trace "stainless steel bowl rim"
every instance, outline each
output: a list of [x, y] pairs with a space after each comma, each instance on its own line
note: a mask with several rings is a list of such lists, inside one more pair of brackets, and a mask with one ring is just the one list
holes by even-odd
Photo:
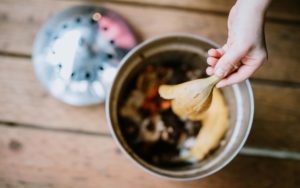
[[[155, 176], [163, 178], [168, 180], [183, 181], [190, 181], [200, 179], [211, 175], [225, 167], [226, 165], [234, 159], [244, 145], [249, 135], [252, 126], [254, 113], [254, 99], [252, 90], [250, 82], [248, 79], [244, 81], [246, 85], [247, 91], [249, 95], [250, 109], [250, 120], [247, 126], [244, 137], [241, 141], [238, 147], [226, 160], [226, 161], [216, 168], [208, 173], [198, 176], [184, 178], [172, 177], [161, 174], [156, 173], [151, 170], [146, 168], [132, 157], [125, 149], [120, 142], [120, 141], [113, 128], [113, 127], [110, 115], [110, 103], [111, 97], [112, 87], [117, 80], [117, 76], [116, 76], [111, 86], [108, 91], [108, 97], [106, 101], [105, 108], [107, 121], [110, 132], [113, 138], [122, 152], [125, 153], [126, 157], [130, 159], [135, 164], [140, 168], [149, 173]], [[118, 67], [118, 71], [117, 75], [119, 74], [119, 70], [123, 68], [128, 62], [127, 60], [142, 48], [153, 42], [163, 39], [168, 38], [191, 38], [205, 42], [219, 49], [220, 45], [206, 38], [197, 35], [185, 33], [176, 32], [174, 33], [166, 34], [157, 36], [150, 39], [146, 40], [135, 47], [128, 53], [124, 57], [120, 63], [120, 66]]]

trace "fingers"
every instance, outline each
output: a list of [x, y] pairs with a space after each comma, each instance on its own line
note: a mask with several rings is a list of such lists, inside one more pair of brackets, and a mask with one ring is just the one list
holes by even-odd
[[214, 67], [219, 59], [221, 57], [222, 57], [225, 52], [224, 49], [220, 48], [218, 49], [211, 49], [208, 51], [208, 55], [209, 57], [207, 58], [207, 62], [210, 66]]
[[217, 49], [212, 49], [208, 50], [208, 56], [207, 61], [208, 65], [210, 65], [206, 70], [206, 72], [209, 76], [210, 75], [214, 74], [214, 68], [218, 61], [220, 57], [222, 57], [224, 55], [226, 48], [227, 50], [227, 45], [225, 45], [221, 48]]
[[225, 78], [219, 82], [216, 86], [218, 88], [224, 87], [230, 85], [241, 82], [249, 78], [258, 68], [259, 67], [254, 66], [242, 65], [238, 70], [238, 71], [233, 73], [226, 78]]
[[221, 48], [219, 49], [211, 49], [208, 51], [208, 55], [211, 57], [219, 58], [224, 54], [224, 50]]
[[234, 72], [228, 76], [228, 77], [221, 80], [221, 81], [215, 86], [219, 88], [227, 86], [233, 84], [241, 82], [247, 79], [260, 67], [261, 67], [266, 60], [267, 59], [267, 55], [265, 51], [261, 51], [255, 55], [255, 58], [248, 58], [250, 57], [245, 58], [246, 56], [242, 59], [245, 59], [242, 61], [246, 61], [243, 65], [238, 68], [236, 72]]
[[241, 64], [240, 60], [246, 55], [247, 51], [245, 50], [243, 50], [233, 46], [233, 47], [227, 49], [226, 53], [220, 58], [214, 68], [215, 70], [214, 72], [217, 77], [223, 78], [229, 75], [232, 71], [237, 69], [239, 68]]
[[207, 67], [206, 71], [207, 75], [213, 75], [214, 73], [214, 69], [211, 67]]
[[208, 57], [207, 60], [208, 65], [212, 66], [213, 68], [215, 66], [218, 60], [218, 58], [212, 57]]

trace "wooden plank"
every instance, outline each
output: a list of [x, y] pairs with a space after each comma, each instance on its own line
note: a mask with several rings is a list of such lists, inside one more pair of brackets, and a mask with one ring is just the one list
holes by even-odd
[[[96, 133], [103, 133], [108, 134], [108, 130], [105, 118], [105, 113], [104, 106], [100, 105], [91, 107], [73, 107], [60, 102], [55, 99], [46, 92], [35, 77], [32, 66], [29, 59], [6, 57], [0, 56], [0, 106], [0, 121], [5, 122], [12, 122], [20, 124], [25, 124], [34, 125], [47, 128], [64, 129], [72, 131], [82, 131]], [[300, 151], [300, 137], [296, 133], [300, 131], [300, 112], [298, 108], [300, 104], [300, 87], [291, 88], [286, 86], [275, 86], [262, 84], [254, 82], [253, 85], [255, 101], [255, 113], [253, 129], [247, 145], [262, 147], [270, 147], [276, 149], [286, 149], [294, 151]]]
[[[119, 2], [125, 2], [142, 4], [151, 5], [170, 7], [192, 10], [209, 12], [216, 13], [220, 13], [227, 14], [236, 1], [237, 0], [203, 0], [199, 1], [197, 0], [187, 0], [183, 1], [179, 0], [113, 0]], [[277, 19], [284, 20], [293, 21], [300, 22], [300, 11], [299, 13], [300, 5], [297, 0], [289, 0], [283, 1], [277, 0], [273, 0], [269, 8], [268, 12], [267, 17], [271, 19]]]
[[[204, 36], [222, 44], [226, 41], [227, 30], [226, 25], [226, 17], [202, 13], [199, 12], [160, 8], [158, 7], [150, 7], [139, 5], [134, 6], [122, 4], [106, 3], [102, 2], [96, 3], [93, 2], [92, 4], [105, 6], [118, 12], [125, 17], [143, 38], [145, 39], [162, 34], [166, 34], [172, 32], [186, 32]], [[84, 3], [80, 1], [60, 1], [56, 2], [47, 0], [47, 9], [44, 5], [46, 2], [40, 2], [36, 0], [31, 0], [28, 2], [19, 2], [6, 0], [0, 2], [0, 28], [1, 32], [0, 39], [0, 51], [3, 53], [25, 54], [30, 56], [33, 41], [37, 31], [46, 20], [54, 13], [68, 7]], [[269, 50], [269, 63], [257, 72], [253, 77], [262, 79], [292, 81], [300, 83], [300, 77], [297, 75], [300, 68], [299, 58], [300, 60], [300, 54], [297, 49], [300, 42], [300, 27], [297, 25], [290, 25], [274, 23], [268, 23], [266, 27], [267, 38], [267, 42]]]
[[296, 161], [239, 156], [221, 171], [214, 175], [199, 181], [183, 182], [176, 182], [162, 179], [148, 174], [137, 167], [120, 152], [111, 138], [107, 137], [100, 137], [77, 134], [55, 133], [47, 131], [19, 128], [13, 128], [0, 126], [1, 137], [0, 138], [0, 183], [1, 187], [74, 187], [122, 187], [126, 188], [133, 187], [163, 187], [167, 188], [210, 187], [228, 187], [232, 188], [239, 187], [287, 187], [291, 188], [299, 186], [300, 163]]
[[0, 112], [1, 116], [0, 120], [10, 122], [27, 124], [40, 125], [47, 127], [89, 131], [98, 132], [105, 132], [107, 131], [105, 119], [104, 105], [100, 105], [89, 107], [85, 107], [77, 108], [63, 103], [55, 99], [51, 96], [48, 93], [40, 84], [35, 76], [30, 60], [21, 58], [1, 57], [0, 62], [0, 96]]
[[279, 149], [286, 149], [291, 150], [300, 151], [300, 139], [299, 135], [300, 115], [299, 107], [300, 103], [300, 87], [293, 88], [278, 86], [273, 86], [262, 84], [253, 84], [254, 95], [255, 99], [255, 113], [252, 131], [246, 144], [249, 145], [263, 147], [269, 147]]

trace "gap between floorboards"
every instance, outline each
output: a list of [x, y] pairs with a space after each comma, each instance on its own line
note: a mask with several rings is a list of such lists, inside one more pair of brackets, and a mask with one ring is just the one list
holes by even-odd
[[[239, 153], [240, 155], [258, 157], [269, 158], [282, 159], [295, 160], [299, 160], [300, 162], [300, 152], [295, 152], [283, 150], [278, 150], [266, 148], [262, 148], [252, 147], [244, 146]], [[26, 124], [22, 124], [11, 122], [0, 121], [0, 126], [10, 127], [31, 129], [45, 131], [49, 131], [63, 133], [76, 134], [90, 136], [102, 136], [110, 138], [112, 138], [110, 134], [108, 133], [99, 133], [88, 131], [74, 130], [66, 129], [43, 127], [35, 125]]]

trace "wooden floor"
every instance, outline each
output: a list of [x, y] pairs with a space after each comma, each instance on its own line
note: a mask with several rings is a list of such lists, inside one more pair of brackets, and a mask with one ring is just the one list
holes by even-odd
[[12, 0], [0, 0], [0, 187], [60, 187], [64, 188], [71, 187], [89, 188], [120, 187], [124, 188], [141, 187], [147, 188], [154, 187], [168, 188], [209, 187], [213, 188], [222, 187], [234, 188], [249, 187], [276, 187], [285, 188], [300, 187], [300, 75], [300, 6], [298, 0], [290, 0], [284, 1], [274, 0], [267, 17], [266, 31], [269, 54], [269, 62], [251, 78], [255, 96], [255, 114], [253, 128], [244, 150], [226, 167], [221, 171], [209, 177], [199, 181], [185, 182], [176, 182], [164, 180], [148, 174], [138, 168], [127, 159], [117, 148], [108, 131], [105, 118], [103, 105], [79, 108], [69, 106], [58, 101], [49, 95], [37, 80], [34, 74], [31, 62], [31, 51], [35, 35], [43, 23], [53, 14], [68, 7], [80, 4], [91, 4], [105, 6], [118, 12], [126, 18], [136, 30], [143, 40], [161, 34], [172, 32], [188, 32], [207, 37], [221, 44], [226, 41], [226, 15], [235, 0], [121, 0], [99, 1], [61, 0], [28, 0], [24, 1]]

